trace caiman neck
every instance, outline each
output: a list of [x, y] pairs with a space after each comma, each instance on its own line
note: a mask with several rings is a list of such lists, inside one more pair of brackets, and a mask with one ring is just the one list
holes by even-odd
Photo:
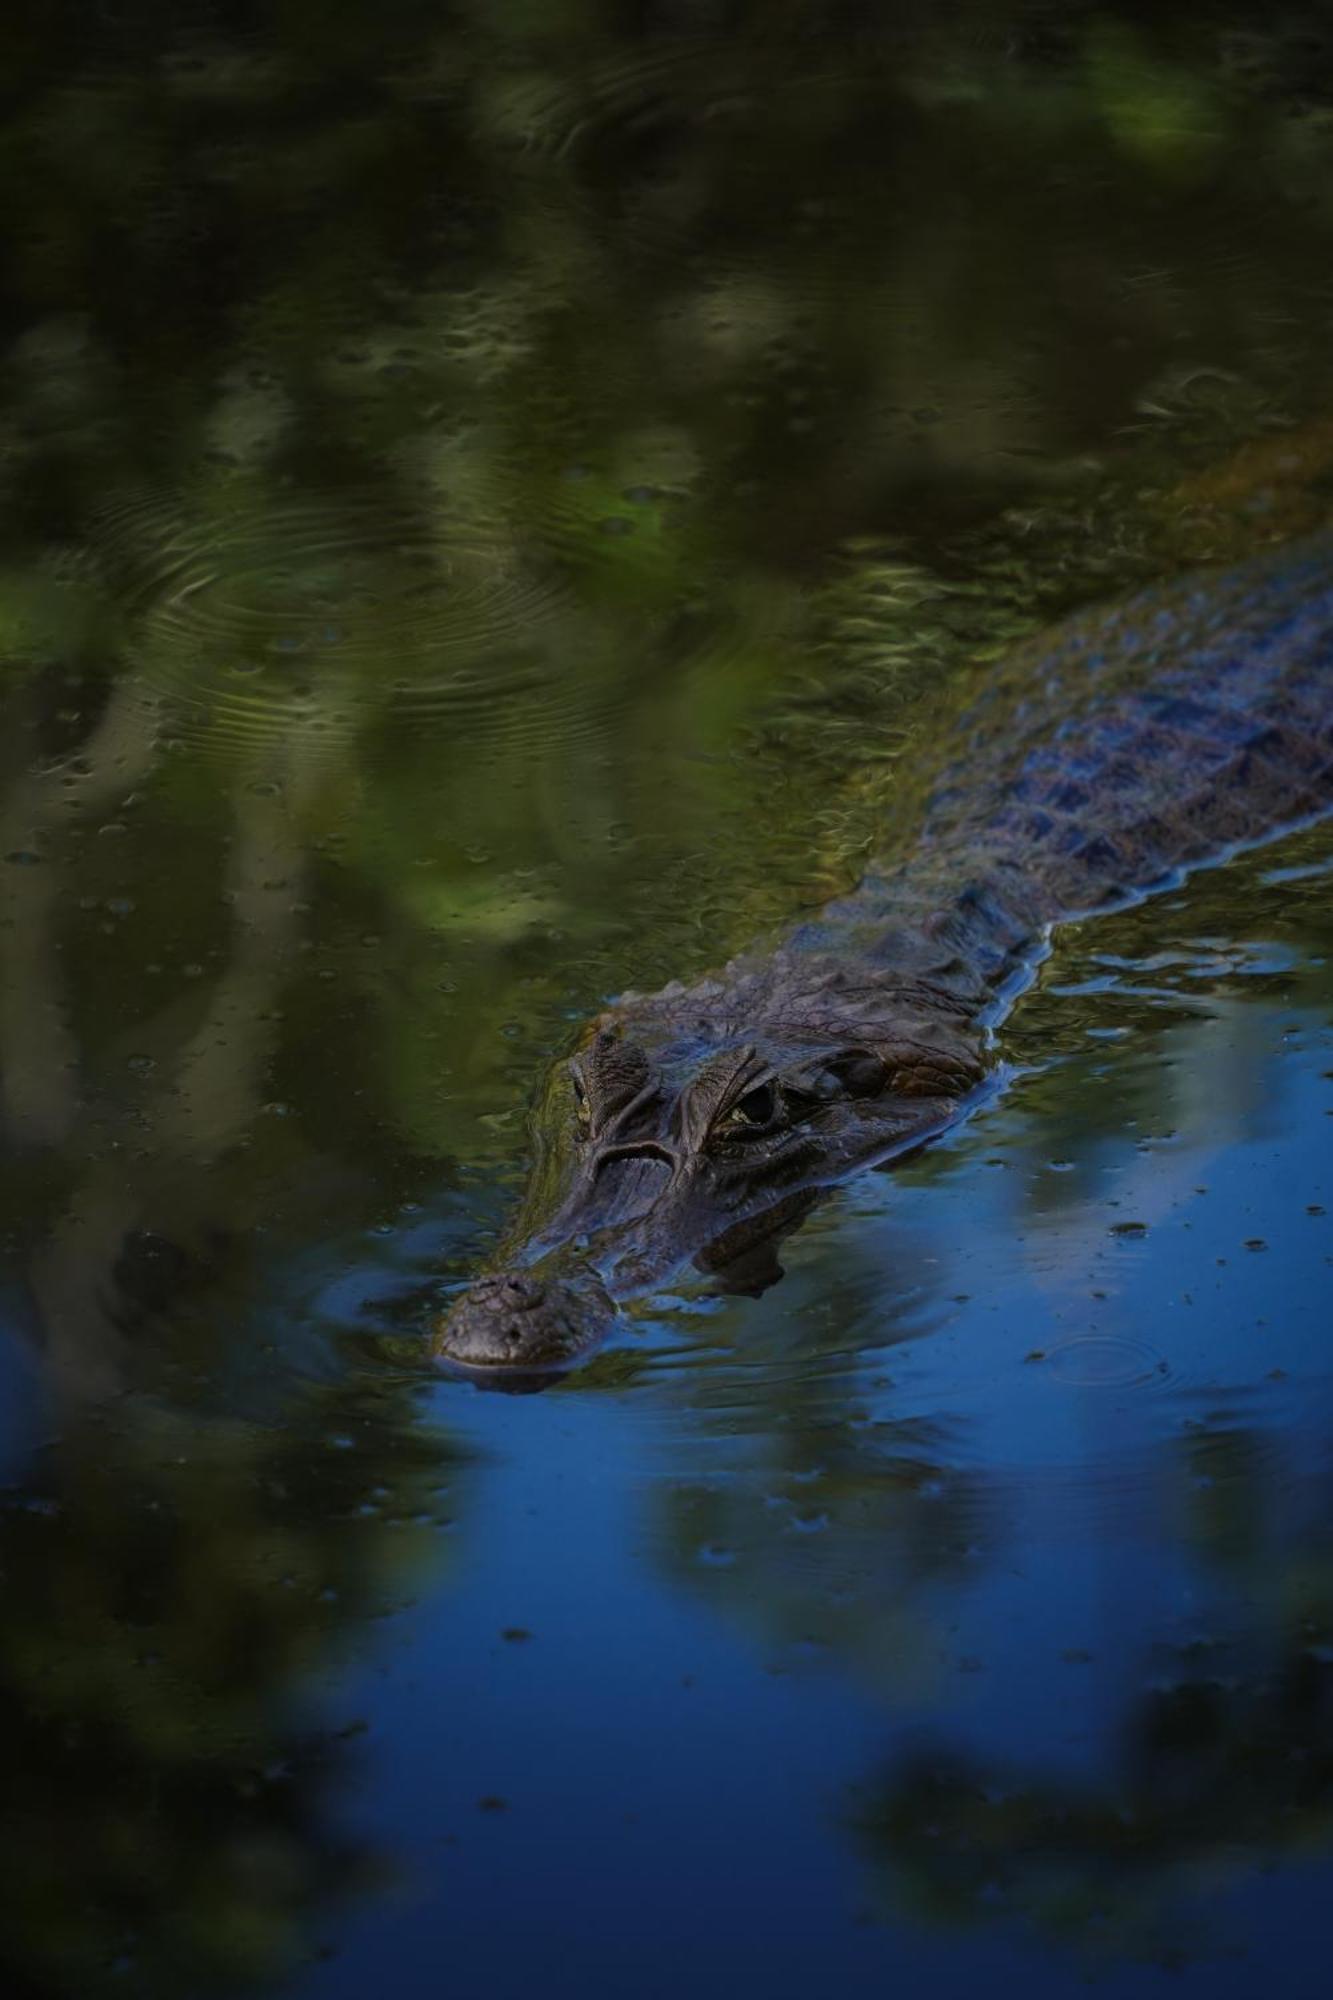
[[860, 980], [898, 989], [928, 1017], [936, 1017], [956, 1034], [981, 1029], [994, 1017], [997, 1000], [1014, 992], [1041, 951], [1047, 928], [1042, 911], [1017, 867], [973, 855], [951, 865], [922, 854], [893, 873], [872, 869], [854, 892], [827, 905], [815, 919], [794, 932], [781, 955], [792, 965], [851, 966]]

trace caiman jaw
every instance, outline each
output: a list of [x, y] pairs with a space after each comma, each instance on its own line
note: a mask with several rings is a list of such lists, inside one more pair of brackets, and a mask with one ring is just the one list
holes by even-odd
[[589, 1266], [544, 1271], [538, 1267], [491, 1274], [478, 1279], [436, 1323], [432, 1345], [437, 1358], [475, 1380], [485, 1380], [492, 1386], [522, 1386], [520, 1378], [547, 1378], [576, 1363], [608, 1336], [618, 1309], [600, 1278]]

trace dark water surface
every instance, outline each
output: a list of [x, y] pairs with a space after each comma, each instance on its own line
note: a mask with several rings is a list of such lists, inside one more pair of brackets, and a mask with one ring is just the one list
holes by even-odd
[[12, 1995], [607, 1996], [975, 1995], [1322, 1995], [1333, 1870], [1333, 827], [1309, 830], [1129, 912], [1068, 930], [1004, 1035], [1011, 1083], [986, 1113], [911, 1165], [849, 1185], [785, 1246], [786, 1281], [753, 1300], [686, 1285], [550, 1394], [485, 1396], [428, 1368], [429, 1314], [491, 1247], [526, 1171], [526, 1115], [546, 1061], [608, 994], [692, 975], [819, 907], [906, 833], [962, 701], [1012, 640], [1080, 604], [1317, 526], [1333, 490], [1333, 52], [1318, 9], [599, 5], [596, 0], [292, 5], [61, 9], [3, 26], [4, 367], [0, 374], [0, 1109], [3, 1149], [0, 1393], [0, 1955]]

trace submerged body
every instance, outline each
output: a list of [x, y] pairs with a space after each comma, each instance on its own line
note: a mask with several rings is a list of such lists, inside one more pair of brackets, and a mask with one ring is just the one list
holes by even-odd
[[475, 1281], [436, 1326], [435, 1353], [496, 1386], [525, 1386], [576, 1361], [607, 1335], [624, 1300], [653, 1291], [691, 1262], [739, 1289], [757, 1290], [779, 1274], [773, 1247], [830, 1184], [913, 1150], [954, 1124], [975, 1104], [993, 1064], [993, 1028], [1029, 978], [1054, 924], [1112, 909], [1178, 882], [1183, 874], [1333, 810], [1333, 537], [1326, 536], [1080, 616], [1016, 651], [957, 725], [953, 754], [926, 803], [916, 841], [774, 950], [748, 953], [699, 983], [624, 997], [591, 1024], [578, 1050], [551, 1070], [537, 1110], [533, 1179], [496, 1271]]

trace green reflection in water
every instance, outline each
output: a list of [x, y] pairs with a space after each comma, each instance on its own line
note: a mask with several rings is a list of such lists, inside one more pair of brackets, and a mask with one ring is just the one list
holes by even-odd
[[7, 1588], [0, 1670], [8, 1713], [1, 1813], [7, 1861], [0, 1927], [6, 1961], [57, 1991], [95, 1991], [127, 1979], [135, 1992], [233, 1989], [308, 1962], [333, 1906], [386, 1881], [387, 1862], [341, 1829], [333, 1801], [356, 1767], [353, 1744], [366, 1722], [338, 1712], [333, 1669], [440, 1572], [440, 1530], [452, 1517], [456, 1456], [414, 1424], [409, 1403], [390, 1389], [342, 1384], [288, 1396], [280, 1427], [123, 1403], [74, 1424], [45, 1450], [33, 1479], [0, 1497], [0, 1557]]

